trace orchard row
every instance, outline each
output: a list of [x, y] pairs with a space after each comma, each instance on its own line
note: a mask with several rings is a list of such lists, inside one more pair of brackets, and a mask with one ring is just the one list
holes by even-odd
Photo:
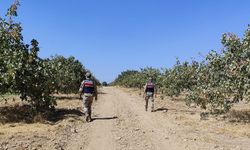
[[32, 105], [34, 109], [39, 111], [44, 109], [53, 108], [56, 104], [55, 98], [53, 96], [54, 93], [74, 93], [78, 92], [79, 86], [84, 77], [86, 70], [84, 66], [77, 60], [73, 57], [66, 58], [62, 56], [57, 56], [46, 59], [43, 59], [38, 56], [39, 48], [37, 40], [33, 39], [30, 44], [24, 43], [22, 33], [21, 34], [22, 29], [21, 24], [14, 21], [13, 18], [17, 16], [17, 8], [19, 5], [18, 1], [17, 1], [9, 8], [5, 18], [0, 18], [0, 87], [0, 95], [7, 93], [14, 93], [20, 95], [21, 99], [28, 102]]
[[225, 112], [229, 110], [232, 104], [243, 100], [247, 102], [250, 101], [250, 26], [249, 26], [242, 39], [231, 33], [223, 34], [222, 39], [223, 48], [220, 52], [212, 51], [201, 62], [195, 61], [181, 63], [178, 59], [176, 64], [170, 69], [164, 69], [144, 68], [139, 71], [131, 70], [125, 71], [120, 74], [114, 82], [113, 84], [128, 87], [142, 88], [146, 82], [148, 77], [153, 77], [161, 93], [168, 96], [174, 96], [185, 95], [187, 104], [195, 103], [206, 109], [213, 111], [217, 110]]

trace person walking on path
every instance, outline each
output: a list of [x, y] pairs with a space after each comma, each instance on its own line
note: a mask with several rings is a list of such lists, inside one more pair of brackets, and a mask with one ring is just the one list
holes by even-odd
[[154, 97], [156, 97], [156, 88], [154, 82], [153, 84], [153, 80], [152, 77], [150, 77], [144, 87], [144, 93], [143, 95], [145, 99], [145, 111], [149, 110], [148, 109], [148, 104], [150, 100], [151, 106], [151, 112], [155, 111], [154, 110]]
[[98, 99], [97, 97], [98, 93], [97, 92], [97, 88], [95, 83], [94, 80], [91, 79], [91, 73], [89, 72], [88, 71], [85, 75], [86, 79], [82, 81], [81, 86], [80, 84], [80, 88], [79, 91], [81, 96], [82, 94], [83, 102], [83, 113], [85, 114], [86, 120], [87, 122], [91, 122], [92, 120], [91, 114], [92, 112], [92, 106], [94, 96], [96, 101]]

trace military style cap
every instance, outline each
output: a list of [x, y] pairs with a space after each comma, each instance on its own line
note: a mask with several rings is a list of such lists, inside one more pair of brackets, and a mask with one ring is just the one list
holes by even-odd
[[91, 78], [91, 73], [90, 72], [86, 72], [85, 77], [87, 78]]

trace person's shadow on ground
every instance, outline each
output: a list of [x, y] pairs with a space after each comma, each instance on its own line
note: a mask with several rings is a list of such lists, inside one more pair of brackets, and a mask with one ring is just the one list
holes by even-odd
[[162, 108], [158, 108], [153, 111], [155, 112], [167, 112], [169, 110], [167, 108], [161, 107]]
[[119, 118], [116, 116], [112, 116], [114, 117], [92, 117], [92, 119], [93, 121], [98, 120], [111, 120]]

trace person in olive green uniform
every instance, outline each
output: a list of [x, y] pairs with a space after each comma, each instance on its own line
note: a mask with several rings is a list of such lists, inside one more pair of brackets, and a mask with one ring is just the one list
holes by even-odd
[[98, 92], [97, 94], [97, 88], [95, 83], [91, 78], [91, 73], [87, 72], [85, 76], [86, 78], [86, 79], [82, 81], [79, 91], [82, 96], [83, 100], [83, 113], [85, 114], [86, 120], [87, 122], [91, 122], [92, 120], [91, 114], [92, 112], [92, 106], [94, 96], [96, 101], [97, 99]]
[[145, 98], [145, 109], [147, 112], [148, 108], [148, 104], [150, 100], [151, 106], [151, 112], [155, 111], [154, 110], [154, 97], [156, 97], [155, 92], [156, 94], [156, 88], [154, 82], [153, 84], [153, 79], [150, 77], [144, 87], [144, 94], [143, 94]]

